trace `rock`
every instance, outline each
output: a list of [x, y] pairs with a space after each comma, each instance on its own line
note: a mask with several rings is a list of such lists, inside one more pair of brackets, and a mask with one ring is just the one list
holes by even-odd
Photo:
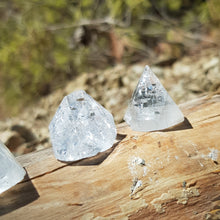
[[172, 73], [173, 71], [173, 76], [177, 77], [181, 77], [185, 75], [188, 75], [191, 71], [191, 67], [188, 65], [183, 65], [182, 63], [178, 62], [177, 62], [173, 65], [173, 69]]
[[219, 66], [215, 66], [215, 67], [209, 70], [207, 75], [207, 79], [213, 84], [217, 84], [220, 83], [220, 70]]
[[34, 113], [34, 118], [37, 120], [42, 120], [46, 119], [46, 118], [48, 115], [48, 113], [46, 109], [39, 108], [38, 107]]
[[26, 142], [30, 142], [36, 140], [36, 139], [35, 135], [31, 132], [32, 131], [23, 125], [16, 124], [12, 126], [11, 129], [13, 131], [15, 131], [20, 134], [20, 135]]
[[2, 133], [1, 134], [1, 139], [6, 146], [13, 152], [15, 152], [20, 145], [24, 143], [25, 143], [25, 139], [18, 133], [15, 131], [7, 130]]
[[160, 80], [164, 78], [165, 74], [164, 75], [164, 70], [161, 68], [156, 66], [152, 66], [151, 70], [152, 68], [152, 70]]
[[200, 86], [196, 83], [191, 83], [193, 84], [189, 84], [188, 87], [189, 90], [195, 93], [199, 93], [203, 92], [203, 89], [200, 87], [202, 86]]
[[203, 67], [204, 71], [207, 71], [211, 68], [213, 68], [219, 65], [219, 57], [214, 57], [212, 58], [208, 61], [204, 62]]

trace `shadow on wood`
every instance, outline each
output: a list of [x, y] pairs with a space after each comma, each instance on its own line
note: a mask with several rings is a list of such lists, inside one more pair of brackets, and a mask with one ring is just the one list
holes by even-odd
[[[39, 195], [37, 191], [31, 181], [25, 181], [27, 182], [22, 182], [13, 187], [0, 195], [0, 216], [4, 215], [11, 212], [28, 204], [38, 199], [39, 197]], [[25, 179], [29, 179], [28, 174], [26, 174]]]
[[92, 157], [86, 158], [76, 161], [72, 162], [68, 162], [60, 161], [68, 165], [75, 166], [83, 166], [94, 165], [98, 165], [102, 163], [114, 150], [119, 144], [126, 136], [126, 135], [121, 134], [117, 134], [116, 141], [113, 146], [109, 149], [103, 152], [101, 152], [96, 155]]
[[176, 131], [180, 130], [193, 129], [193, 127], [189, 121], [186, 117], [184, 117], [184, 121], [181, 123], [166, 129], [162, 130], [159, 131], [164, 132]]

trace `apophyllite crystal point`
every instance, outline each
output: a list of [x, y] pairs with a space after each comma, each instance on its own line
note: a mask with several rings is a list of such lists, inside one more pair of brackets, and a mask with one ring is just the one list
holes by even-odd
[[26, 173], [24, 169], [21, 166], [16, 160], [14, 157], [4, 144], [0, 141], [0, 193], [1, 193], [7, 190], [18, 183], [19, 182], [23, 179]]
[[112, 147], [114, 143], [117, 134], [115, 124], [112, 115], [103, 107], [84, 91], [80, 90], [81, 91], [76, 91], [64, 97], [62, 101], [49, 126], [50, 135], [54, 153], [57, 159], [63, 161], [73, 161], [93, 156], [100, 152], [102, 152]]
[[150, 66], [146, 66], [143, 73], [133, 94], [127, 109], [124, 119], [131, 127], [132, 130], [139, 131], [151, 131], [165, 129], [180, 123], [184, 120], [184, 116], [178, 107], [169, 95], [158, 79], [149, 67]]

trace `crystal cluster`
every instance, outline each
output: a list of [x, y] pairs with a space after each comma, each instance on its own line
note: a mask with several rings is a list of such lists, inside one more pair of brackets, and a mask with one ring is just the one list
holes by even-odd
[[24, 178], [26, 172], [25, 171], [21, 166], [15, 159], [13, 155], [11, 153], [0, 140], [0, 193], [1, 193], [7, 190], [19, 182]]
[[178, 107], [169, 95], [158, 79], [149, 67], [150, 66], [146, 66], [143, 73], [133, 94], [129, 104], [128, 108], [124, 117], [124, 120], [131, 126], [132, 130], [139, 131], [151, 131], [164, 129], [175, 125], [180, 123], [184, 120], [184, 116]]
[[102, 152], [112, 147], [114, 143], [117, 134], [116, 129], [114, 122], [113, 117], [106, 109], [99, 104], [90, 96], [84, 91], [80, 90], [81, 91], [76, 91], [64, 97], [51, 122], [49, 126], [50, 135], [54, 153], [57, 159], [63, 161], [73, 161], [88, 157], [93, 156], [100, 152]]

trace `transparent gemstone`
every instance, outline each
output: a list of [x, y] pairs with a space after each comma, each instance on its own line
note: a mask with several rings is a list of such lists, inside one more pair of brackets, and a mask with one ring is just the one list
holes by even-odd
[[184, 116], [178, 107], [169, 95], [158, 79], [149, 67], [150, 66], [145, 66], [144, 72], [141, 77], [129, 103], [124, 119], [131, 127], [132, 130], [139, 131], [147, 131], [162, 130], [180, 123], [184, 120]]
[[64, 97], [53, 118], [49, 126], [50, 135], [54, 153], [57, 159], [63, 161], [73, 161], [93, 156], [100, 152], [102, 152], [112, 147], [114, 143], [117, 134], [113, 116], [103, 107], [84, 91], [80, 90], [81, 91], [76, 91]]
[[26, 172], [16, 160], [14, 157], [4, 144], [0, 141], [0, 193], [1, 193], [7, 190], [18, 183], [19, 182], [24, 178]]

